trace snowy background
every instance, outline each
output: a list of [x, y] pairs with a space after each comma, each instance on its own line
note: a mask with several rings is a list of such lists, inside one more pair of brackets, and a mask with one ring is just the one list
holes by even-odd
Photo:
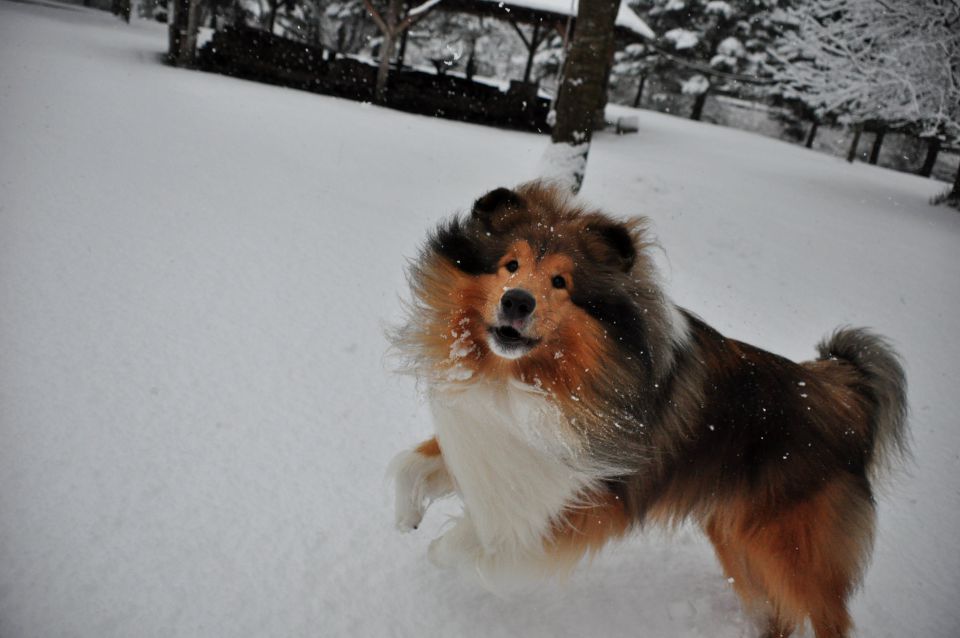
[[[566, 636], [735, 637], [751, 635], [734, 595], [701, 535], [689, 528], [669, 537], [652, 531], [613, 547], [568, 581], [502, 600], [429, 565], [424, 552], [456, 505], [432, 511], [419, 531], [405, 537], [392, 529], [392, 495], [383, 470], [393, 454], [429, 435], [430, 423], [412, 381], [388, 372], [382, 327], [397, 317], [404, 259], [414, 256], [427, 228], [487, 190], [532, 178], [548, 138], [438, 120], [160, 65], [167, 43], [164, 27], [55, 3], [0, 0], [0, 636]], [[960, 396], [960, 343], [955, 328], [960, 303], [960, 214], [926, 204], [945, 184], [840, 160], [746, 133], [640, 111], [640, 134], [596, 137], [582, 196], [620, 215], [648, 214], [665, 252], [657, 254], [673, 297], [722, 331], [791, 357], [809, 358], [815, 341], [838, 324], [870, 325], [892, 338], [905, 358], [910, 382], [915, 461], [881, 495], [879, 534], [873, 563], [852, 606], [860, 637], [960, 636]]]

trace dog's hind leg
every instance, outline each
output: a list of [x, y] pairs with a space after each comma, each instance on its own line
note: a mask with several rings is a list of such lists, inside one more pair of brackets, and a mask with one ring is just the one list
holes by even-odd
[[865, 479], [844, 475], [827, 482], [816, 494], [773, 517], [742, 529], [741, 537], [750, 571], [762, 586], [778, 617], [799, 621], [809, 615], [816, 638], [845, 638], [853, 627], [846, 603], [857, 583], [872, 543], [874, 520], [873, 505]]
[[762, 583], [750, 567], [747, 548], [743, 543], [740, 534], [736, 533], [736, 526], [739, 522], [738, 518], [725, 517], [716, 514], [704, 524], [703, 528], [714, 547], [716, 555], [725, 573], [742, 603], [744, 611], [752, 618], [759, 631], [760, 638], [787, 638], [792, 635], [796, 622], [785, 619], [767, 595]]
[[396, 504], [395, 515], [396, 526], [402, 531], [409, 531], [417, 528], [430, 502], [451, 493], [454, 489], [453, 481], [444, 463], [440, 448], [436, 438], [431, 438], [414, 449], [400, 453], [391, 463], [388, 472], [393, 475], [396, 485]]

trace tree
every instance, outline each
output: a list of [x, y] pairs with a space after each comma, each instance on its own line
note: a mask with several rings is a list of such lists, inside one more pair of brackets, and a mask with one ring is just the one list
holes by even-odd
[[583, 182], [593, 132], [597, 125], [598, 109], [604, 102], [614, 43], [614, 27], [621, 0], [580, 0], [574, 31], [560, 83], [555, 117], [550, 144], [542, 162], [546, 176], [553, 177], [568, 183], [574, 193], [578, 192]]
[[658, 75], [672, 77], [683, 94], [695, 96], [691, 119], [700, 119], [708, 95], [715, 90], [742, 96], [758, 96], [760, 92], [753, 88], [769, 82], [773, 72], [771, 50], [781, 34], [783, 10], [789, 0], [642, 0], [640, 5], [653, 29], [660, 35], [654, 46], [659, 54], [655, 64]]
[[199, 22], [200, 0], [172, 0], [173, 16], [169, 26], [169, 44], [168, 59], [171, 64], [188, 67], [193, 65], [195, 59]]
[[383, 38], [380, 48], [380, 56], [375, 93], [377, 102], [384, 102], [386, 98], [386, 86], [389, 73], [389, 68], [398, 39], [404, 32], [425, 17], [442, 0], [429, 0], [411, 9], [401, 18], [403, 0], [387, 0], [387, 9], [386, 16], [382, 16], [371, 0], [364, 0], [364, 5], [380, 31]]
[[960, 139], [960, 4], [954, 0], [809, 0], [806, 4], [790, 11], [799, 28], [785, 36], [779, 55], [781, 62], [776, 78], [785, 97], [800, 100], [820, 114], [836, 113], [841, 123], [868, 127], [878, 131], [888, 128], [913, 128], [922, 137], [936, 136], [946, 139]]

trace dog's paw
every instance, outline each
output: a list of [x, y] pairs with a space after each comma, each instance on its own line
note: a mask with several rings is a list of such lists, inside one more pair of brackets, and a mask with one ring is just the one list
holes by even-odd
[[401, 500], [398, 494], [395, 516], [395, 526], [400, 531], [406, 533], [417, 529], [422, 519], [425, 512], [425, 508], [415, 504], [406, 499]]
[[389, 472], [393, 475], [396, 485], [395, 508], [395, 525], [401, 532], [408, 532], [417, 529], [430, 502], [452, 491], [452, 482], [440, 456], [427, 456], [416, 451], [405, 451], [398, 455], [390, 464]]

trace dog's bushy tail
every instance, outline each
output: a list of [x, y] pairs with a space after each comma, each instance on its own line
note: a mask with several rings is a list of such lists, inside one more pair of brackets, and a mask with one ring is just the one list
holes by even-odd
[[868, 471], [875, 477], [892, 467], [894, 463], [907, 458], [909, 438], [906, 428], [907, 408], [907, 382], [900, 358], [886, 339], [867, 329], [843, 327], [838, 329], [818, 344], [820, 359], [834, 358], [849, 362], [859, 370], [863, 377], [867, 396], [874, 407], [871, 422], [872, 440], [867, 461]]

